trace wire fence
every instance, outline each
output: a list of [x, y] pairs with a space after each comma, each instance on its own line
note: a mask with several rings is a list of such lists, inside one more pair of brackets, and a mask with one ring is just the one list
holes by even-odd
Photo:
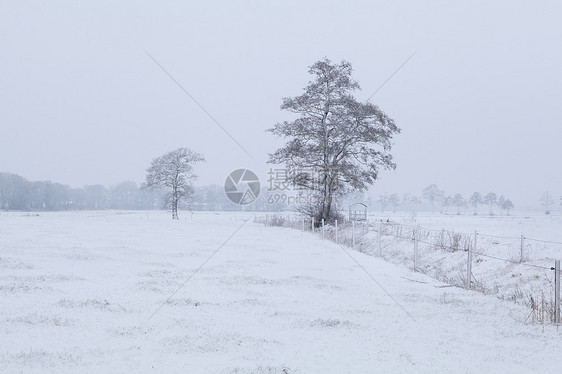
[[369, 255], [380, 257], [390, 262], [409, 267], [412, 271], [424, 273], [443, 282], [448, 286], [468, 288], [531, 307], [527, 321], [560, 323], [559, 298], [555, 297], [556, 272], [554, 270], [555, 259], [562, 257], [562, 242], [531, 238], [524, 235], [503, 236], [477, 232], [468, 233], [442, 229], [434, 229], [388, 221], [352, 221], [346, 220], [329, 225], [304, 217], [273, 215], [256, 217], [256, 221], [266, 225], [288, 227], [313, 232], [325, 239], [331, 240]]

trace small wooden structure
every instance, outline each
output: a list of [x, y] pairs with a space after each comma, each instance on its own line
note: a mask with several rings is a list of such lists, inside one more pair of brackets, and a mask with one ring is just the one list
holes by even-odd
[[367, 219], [367, 205], [362, 203], [355, 203], [349, 206], [349, 220], [352, 221], [366, 221]]

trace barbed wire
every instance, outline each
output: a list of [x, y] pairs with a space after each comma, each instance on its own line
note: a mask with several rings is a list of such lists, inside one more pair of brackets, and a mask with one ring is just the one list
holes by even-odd
[[549, 241], [538, 239], [531, 238], [527, 237], [523, 237], [527, 240], [539, 242], [550, 244], [553, 244], [562, 245], [562, 242], [550, 241]]
[[[522, 261], [517, 261], [503, 258], [482, 253], [483, 252], [472, 251], [472, 254], [497, 260], [511, 263], [517, 265], [541, 269], [542, 270], [551, 270], [551, 267], [550, 267], [520, 262]], [[416, 241], [420, 243], [439, 248], [445, 250], [450, 250], [455, 251], [462, 250], [462, 248], [455, 247], [449, 246], [443, 247], [436, 243], [433, 243], [419, 239]], [[390, 236], [392, 237], [409, 241], [417, 240], [414, 238], [401, 236], [390, 233], [385, 236]], [[445, 258], [435, 261], [430, 264], [426, 263], [428, 266], [434, 263], [441, 261]]]
[[497, 260], [503, 261], [515, 264], [517, 265], [530, 267], [537, 268], [544, 270], [551, 270], [551, 267], [547, 267], [538, 265], [531, 264], [513, 260], [507, 259], [502, 258], [482, 253], [473, 251], [472, 254], [490, 258]]
[[[443, 229], [433, 229], [422, 226], [417, 226], [395, 222], [380, 222], [384, 225], [408, 227], [414, 230], [422, 231], [439, 232], [444, 232], [458, 234], [468, 236], [474, 235], [474, 233], [470, 233], [451, 230]], [[521, 236], [518, 237], [508, 236], [493, 235], [475, 231], [478, 236], [494, 238], [501, 239], [516, 240], [520, 240]], [[528, 237], [523, 234], [523, 239], [528, 240], [552, 244], [562, 245], [562, 242], [553, 241], [537, 239]]]
[[486, 234], [478, 232], [475, 233], [479, 236], [494, 238], [501, 239], [519, 240], [522, 238], [520, 237], [516, 237], [502, 236]]

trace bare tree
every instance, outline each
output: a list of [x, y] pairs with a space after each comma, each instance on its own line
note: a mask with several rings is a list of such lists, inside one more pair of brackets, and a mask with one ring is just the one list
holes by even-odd
[[146, 182], [144, 187], [154, 189], [160, 188], [168, 190], [167, 201], [171, 208], [173, 219], [178, 219], [178, 205], [181, 200], [189, 198], [193, 193], [192, 181], [197, 178], [193, 171], [193, 165], [204, 160], [203, 156], [186, 148], [179, 148], [153, 160], [151, 166], [147, 169]]
[[545, 214], [550, 214], [550, 206], [555, 203], [552, 197], [548, 191], [547, 191], [541, 196], [540, 200], [541, 206], [543, 206], [545, 209]]
[[478, 206], [482, 204], [483, 203], [483, 199], [480, 193], [478, 192], [474, 192], [469, 199], [470, 206], [471, 205], [474, 209], [474, 215], [476, 215], [478, 214], [477, 210]]
[[291, 98], [283, 98], [281, 109], [299, 115], [296, 120], [279, 123], [267, 131], [288, 140], [285, 145], [270, 155], [268, 163], [285, 165], [292, 185], [308, 191], [313, 199], [306, 208], [319, 222], [323, 219], [328, 222], [333, 221], [336, 215], [332, 208], [334, 202], [337, 197], [354, 190], [363, 191], [379, 178], [379, 169], [394, 169], [396, 166], [390, 153], [392, 136], [400, 131], [392, 119], [372, 103], [363, 103], [356, 100], [352, 94], [359, 89], [359, 84], [351, 78], [352, 69], [351, 64], [345, 61], [334, 64], [327, 58], [315, 63], [308, 69], [313, 78], [305, 88], [302, 95]]
[[483, 203], [489, 205], [490, 209], [490, 215], [493, 215], [493, 208], [496, 204], [497, 206], [497, 197], [496, 193], [491, 192], [487, 194], [486, 194], [483, 199]]
[[404, 195], [402, 200], [404, 204], [409, 204], [411, 209], [412, 213], [415, 213], [417, 211], [417, 207], [421, 204], [421, 199], [418, 197], [409, 193], [404, 194]]
[[444, 191], [440, 190], [436, 184], [432, 184], [428, 186], [423, 190], [423, 198], [430, 202], [432, 209], [432, 213], [434, 213], [434, 209], [435, 203], [440, 201], [443, 199], [444, 195]]
[[392, 208], [394, 213], [396, 212], [397, 208], [400, 204], [400, 198], [398, 194], [393, 194], [388, 197], [388, 201]]
[[467, 206], [467, 203], [463, 196], [457, 192], [452, 199], [452, 205], [456, 207], [457, 209], [457, 215], [460, 215], [461, 211], [461, 209]]
[[381, 213], [384, 213], [386, 207], [388, 206], [389, 202], [389, 195], [387, 194], [383, 194], [381, 195], [380, 196], [378, 201], [377, 201], [380, 205], [381, 209]]
[[504, 213], [503, 212], [505, 209], [505, 204], [506, 200], [504, 196], [502, 195], [500, 195], [499, 199], [498, 197], [497, 205], [500, 209], [500, 215]]
[[453, 198], [450, 196], [445, 196], [445, 197], [441, 199], [442, 207], [446, 209], [445, 210], [444, 214], [447, 215], [449, 207], [453, 205]]
[[508, 217], [510, 214], [510, 210], [514, 208], [514, 204], [513, 203], [510, 199], [506, 199], [503, 204], [503, 209], [505, 209], [507, 213]]

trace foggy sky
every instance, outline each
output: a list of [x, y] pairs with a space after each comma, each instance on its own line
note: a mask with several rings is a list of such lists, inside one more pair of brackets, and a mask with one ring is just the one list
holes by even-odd
[[[371, 193], [420, 193], [424, 187], [433, 182], [449, 193], [496, 192], [512, 199], [518, 209], [538, 205], [539, 196], [548, 189], [557, 199], [562, 194], [560, 104], [562, 97], [562, 27], [559, 21], [562, 5], [555, 1], [413, 1], [409, 2], [241, 1], [129, 2], [96, 1], [86, 2], [63, 1], [55, 2], [0, 1], [0, 171], [17, 173], [31, 180], [50, 180], [74, 186], [97, 184], [111, 185], [128, 179], [140, 183], [152, 159], [183, 145], [203, 154], [208, 162], [197, 167], [199, 185], [222, 183], [231, 170], [242, 167], [253, 169], [265, 179], [267, 154], [283, 143], [264, 131], [290, 115], [280, 111], [281, 97], [299, 95], [309, 79], [307, 67], [323, 57], [350, 61], [362, 89], [356, 97], [364, 101], [415, 51], [413, 58], [371, 99], [396, 122], [403, 132], [394, 138], [393, 154], [398, 165], [396, 171], [382, 173]], [[146, 54], [152, 55], [241, 145], [242, 149]]]

